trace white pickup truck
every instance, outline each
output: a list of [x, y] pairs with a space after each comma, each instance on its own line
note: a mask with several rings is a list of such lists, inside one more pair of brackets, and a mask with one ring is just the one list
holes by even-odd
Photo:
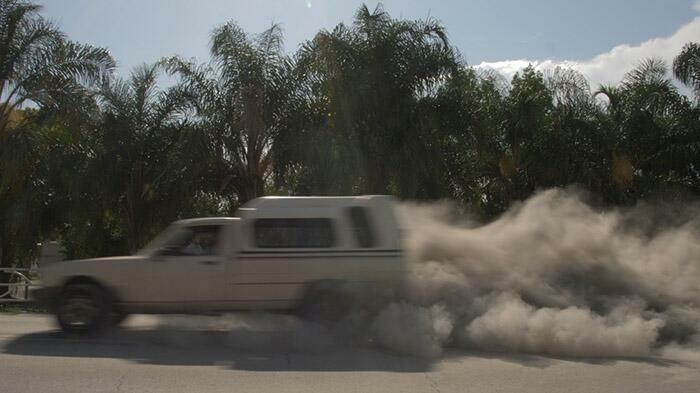
[[400, 237], [391, 196], [366, 196], [362, 197], [264, 197], [251, 201], [238, 210], [235, 217], [190, 219], [175, 222], [141, 251], [131, 256], [56, 262], [40, 269], [41, 288], [36, 291], [35, 297], [46, 304], [56, 315], [59, 324], [64, 330], [77, 333], [94, 332], [106, 326], [119, 324], [128, 313], [213, 313], [238, 310], [302, 310], [321, 318], [331, 317], [347, 305], [348, 291], [366, 296], [389, 292], [400, 281], [403, 267]]

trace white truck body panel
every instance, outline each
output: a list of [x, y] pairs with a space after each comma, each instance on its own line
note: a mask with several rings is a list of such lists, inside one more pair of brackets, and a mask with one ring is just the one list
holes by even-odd
[[[368, 285], [381, 288], [400, 279], [403, 269], [399, 235], [391, 198], [383, 196], [363, 197], [267, 197], [254, 200], [239, 209], [235, 217], [189, 219], [175, 222], [135, 256], [69, 261], [48, 265], [41, 273], [44, 285], [59, 288], [75, 277], [88, 278], [109, 289], [124, 309], [130, 312], [151, 312], [155, 313], [274, 309], [289, 309], [297, 306], [311, 284], [323, 281], [335, 281]], [[181, 236], [186, 236], [201, 229], [216, 230], [218, 241], [208, 255], [168, 254], [162, 250]], [[309, 247], [291, 247], [262, 244], [276, 239], [317, 242]], [[363, 232], [350, 212], [351, 208], [362, 208], [370, 230]], [[308, 234], [319, 234], [319, 239], [301, 238], [308, 225]]]

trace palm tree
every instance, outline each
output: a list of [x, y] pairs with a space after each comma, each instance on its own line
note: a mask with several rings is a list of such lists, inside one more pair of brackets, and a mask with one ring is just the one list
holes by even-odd
[[645, 195], [651, 189], [669, 183], [671, 179], [669, 172], [678, 177], [686, 176], [692, 168], [688, 161], [678, 160], [677, 157], [689, 157], [695, 149], [693, 131], [683, 120], [687, 118], [691, 109], [687, 98], [679, 94], [676, 88], [668, 77], [667, 65], [660, 59], [651, 58], [642, 62], [624, 77], [620, 85], [616, 87], [603, 86], [596, 92], [608, 98], [607, 115], [601, 117], [600, 123], [604, 131], [602, 149], [608, 150], [610, 163], [608, 167], [612, 187], [603, 191], [609, 199], [618, 202], [629, 202]]
[[[323, 157], [300, 157], [317, 171], [314, 177], [341, 179], [350, 186], [344, 192], [384, 193], [392, 191], [407, 197], [433, 196], [440, 185], [430, 183], [440, 177], [433, 175], [442, 171], [433, 158], [439, 151], [437, 135], [431, 135], [436, 124], [434, 101], [440, 86], [460, 68], [459, 58], [449, 43], [443, 27], [435, 20], [418, 21], [394, 20], [379, 4], [373, 12], [363, 5], [357, 12], [352, 26], [340, 24], [331, 31], [322, 31], [311, 41], [303, 45], [297, 58], [298, 72], [308, 78], [315, 104], [321, 108], [315, 126], [316, 134], [308, 138], [307, 146], [311, 143], [323, 143], [327, 141], [326, 132], [332, 130], [335, 141], [322, 152]], [[324, 163], [339, 158], [347, 164], [335, 169], [339, 176], [327, 176], [322, 173], [331, 167]]]
[[211, 38], [211, 61], [207, 64], [198, 64], [176, 57], [164, 59], [162, 63], [171, 74], [178, 76], [181, 80], [172, 93], [188, 103], [197, 125], [212, 137], [212, 154], [217, 157], [219, 164], [218, 175], [222, 192], [230, 188], [235, 192], [235, 204], [240, 204], [263, 194], [271, 169], [272, 162], [271, 147], [288, 107], [287, 102], [291, 93], [291, 65], [283, 50], [282, 31], [278, 25], [274, 25], [259, 35], [248, 35], [231, 21], [215, 29]]
[[182, 107], [173, 95], [157, 88], [158, 65], [142, 65], [133, 70], [128, 80], [117, 79], [105, 85], [99, 94], [102, 117], [92, 135], [91, 151], [85, 158], [88, 162], [83, 189], [93, 189], [94, 203], [99, 206], [97, 213], [99, 218], [109, 212], [122, 230], [129, 251], [135, 251], [169, 220], [176, 218], [182, 204], [195, 192], [192, 186], [197, 177], [190, 175], [197, 167], [194, 157], [200, 149], [190, 140], [182, 119]]
[[[42, 226], [42, 216], [44, 211], [43, 196], [47, 193], [42, 181], [45, 173], [42, 158], [45, 151], [44, 144], [35, 129], [38, 125], [36, 110], [22, 110], [13, 112], [13, 120], [16, 124], [13, 129], [17, 131], [9, 134], [0, 144], [0, 252], [2, 256], [0, 267], [9, 267], [13, 265], [26, 263], [33, 252]], [[4, 282], [4, 276], [0, 272], [0, 282]]]
[[75, 82], [93, 83], [105, 80], [116, 64], [106, 49], [67, 41], [62, 33], [51, 23], [37, 13], [42, 9], [38, 5], [18, 0], [0, 0], [0, 141], [7, 133], [12, 112], [30, 100], [40, 106], [51, 106], [70, 95], [71, 91], [79, 86]]
[[697, 99], [700, 99], [700, 44], [692, 42], [686, 44], [679, 55], [674, 59], [673, 66], [674, 75], [683, 83], [693, 90]]
[[[26, 1], [16, 0], [0, 0], [0, 157], [0, 241], [3, 253], [0, 265], [4, 267], [17, 262], [13, 256], [25, 251], [17, 249], [26, 246], [27, 242], [20, 243], [15, 241], [20, 236], [26, 235], [24, 228], [35, 226], [41, 213], [42, 203], [36, 203], [36, 195], [41, 194], [34, 186], [42, 184], [42, 179], [37, 177], [41, 167], [44, 142], [37, 132], [36, 116], [26, 116], [25, 111], [18, 110], [26, 103], [43, 110], [52, 110], [71, 104], [76, 97], [81, 100], [82, 94], [89, 85], [106, 80], [116, 64], [106, 50], [69, 41], [53, 24], [39, 15], [40, 6]], [[30, 231], [36, 233], [36, 228]]]

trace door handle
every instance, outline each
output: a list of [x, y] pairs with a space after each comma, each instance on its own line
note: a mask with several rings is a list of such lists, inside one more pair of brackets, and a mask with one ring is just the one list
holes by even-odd
[[216, 265], [220, 263], [219, 261], [215, 261], [210, 260], [206, 261], [201, 261], [198, 263], [205, 265]]

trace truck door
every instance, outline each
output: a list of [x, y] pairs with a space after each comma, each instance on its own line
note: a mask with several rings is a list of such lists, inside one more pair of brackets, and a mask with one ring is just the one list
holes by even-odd
[[153, 259], [154, 269], [154, 294], [153, 298], [156, 303], [171, 303], [174, 310], [179, 309], [184, 311], [200, 308], [213, 309], [224, 300], [225, 276], [225, 264], [224, 251], [221, 246], [222, 224], [185, 225], [170, 238]]
[[322, 277], [328, 265], [333, 263], [333, 258], [328, 257], [328, 253], [332, 251], [335, 242], [334, 223], [332, 218], [322, 217], [258, 218], [248, 221], [244, 230], [247, 236], [238, 236], [239, 240], [245, 241], [232, 264], [231, 273], [232, 284], [229, 297], [234, 304], [244, 308], [258, 308], [283, 309], [295, 306], [305, 293], [308, 283]]

